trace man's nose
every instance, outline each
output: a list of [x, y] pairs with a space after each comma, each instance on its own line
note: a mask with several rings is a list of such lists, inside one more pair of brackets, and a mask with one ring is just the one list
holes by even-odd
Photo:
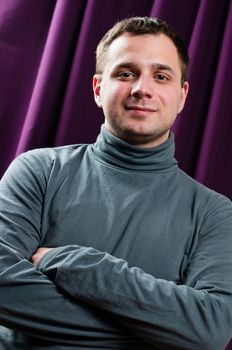
[[138, 98], [144, 97], [149, 98], [151, 98], [153, 94], [153, 88], [154, 88], [152, 83], [154, 83], [150, 78], [146, 77], [139, 77], [134, 83], [132, 87], [131, 94], [133, 97]]

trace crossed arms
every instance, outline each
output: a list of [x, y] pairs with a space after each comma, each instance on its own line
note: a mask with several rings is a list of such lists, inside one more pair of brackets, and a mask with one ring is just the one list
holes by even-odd
[[[47, 251], [41, 259], [37, 270], [30, 261], [31, 257], [41, 243], [39, 232], [44, 193], [42, 183], [43, 179], [38, 180], [35, 170], [30, 183], [22, 181], [24, 173], [18, 181], [16, 177], [12, 183], [9, 175], [2, 183], [0, 207], [1, 211], [0, 264], [0, 322], [4, 325], [43, 339], [70, 344], [74, 344], [84, 337], [98, 339], [100, 332], [107, 339], [127, 339], [131, 336], [139, 338], [148, 345], [171, 349], [198, 349], [222, 350], [231, 336], [232, 315], [231, 246], [231, 204], [223, 203], [223, 210], [215, 209], [212, 217], [207, 217], [208, 233], [199, 240], [194, 254], [186, 272], [184, 284], [179, 285], [163, 279], [159, 279], [137, 267], [129, 267], [126, 261], [109, 254], [90, 247], [83, 247], [72, 245], [57, 248]], [[23, 190], [27, 195], [27, 202], [20, 197]]]

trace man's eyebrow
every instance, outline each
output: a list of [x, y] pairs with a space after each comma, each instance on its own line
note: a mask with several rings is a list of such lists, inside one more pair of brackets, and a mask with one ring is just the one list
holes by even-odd
[[114, 67], [114, 70], [125, 68], [128, 69], [134, 68], [138, 68], [138, 65], [134, 63], [130, 62], [122, 62], [118, 64]]
[[[122, 62], [118, 64], [114, 67], [114, 70], [121, 69], [139, 69], [139, 65], [135, 64], [137, 63], [129, 62]], [[168, 65], [161, 63], [153, 63], [152, 66], [153, 69], [156, 70], [161, 70], [168, 71], [174, 74], [174, 71], [172, 67]]]
[[170, 72], [174, 74], [174, 71], [172, 67], [168, 65], [160, 63], [156, 63], [152, 64], [154, 70], [165, 70]]

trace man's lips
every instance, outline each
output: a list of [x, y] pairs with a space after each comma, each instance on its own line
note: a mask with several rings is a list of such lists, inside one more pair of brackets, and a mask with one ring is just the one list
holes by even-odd
[[140, 111], [145, 112], [154, 112], [158, 111], [154, 108], [145, 106], [126, 106], [125, 108], [128, 110]]

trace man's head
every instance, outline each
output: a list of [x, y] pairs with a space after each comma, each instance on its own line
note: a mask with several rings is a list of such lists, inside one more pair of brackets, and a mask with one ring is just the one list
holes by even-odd
[[133, 35], [153, 34], [155, 35], [163, 33], [171, 39], [177, 50], [180, 59], [182, 76], [181, 77], [181, 82], [182, 86], [187, 79], [187, 71], [189, 60], [188, 53], [186, 47], [184, 43], [173, 28], [164, 21], [160, 19], [156, 18], [144, 17], [131, 17], [118, 22], [105, 34], [99, 43], [97, 47], [96, 54], [96, 73], [102, 73], [104, 69], [104, 64], [105, 56], [109, 47], [114, 40], [125, 33], [129, 33]]
[[183, 109], [188, 90], [188, 84], [186, 80], [186, 75], [188, 56], [183, 44], [173, 30], [169, 28], [167, 24], [157, 19], [141, 18], [135, 17], [118, 23], [104, 36], [97, 48], [97, 64], [96, 73], [93, 78], [93, 85], [95, 100], [98, 106], [103, 109], [106, 128], [114, 135], [132, 144], [142, 147], [154, 147], [165, 141], [168, 137], [170, 129], [175, 120], [178, 113]]

